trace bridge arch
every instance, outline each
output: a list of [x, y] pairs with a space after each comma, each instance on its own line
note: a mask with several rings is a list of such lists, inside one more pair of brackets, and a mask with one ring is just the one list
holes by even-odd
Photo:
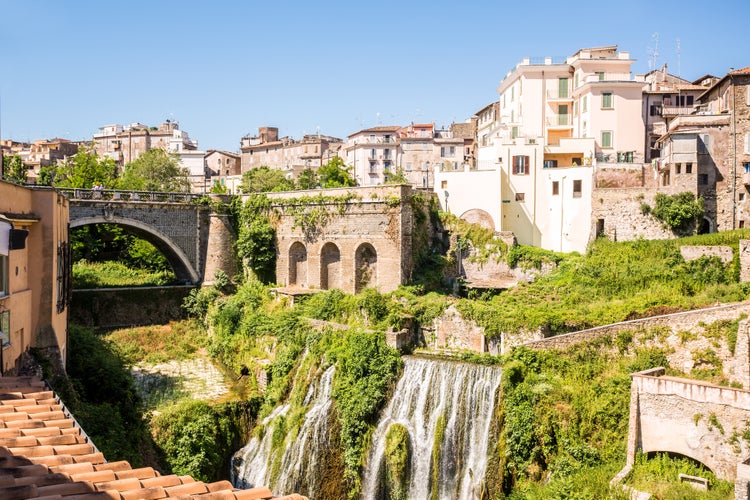
[[189, 258], [180, 247], [165, 234], [152, 226], [136, 220], [112, 215], [106, 216], [95, 216], [79, 218], [70, 221], [70, 229], [89, 225], [104, 224], [121, 226], [127, 228], [134, 234], [146, 240], [157, 248], [166, 258], [172, 267], [178, 280], [195, 284], [200, 282], [200, 275], [191, 263]]

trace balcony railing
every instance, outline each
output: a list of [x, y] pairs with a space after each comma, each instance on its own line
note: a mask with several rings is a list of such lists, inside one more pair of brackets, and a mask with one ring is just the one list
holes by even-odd
[[611, 164], [618, 163], [643, 163], [643, 155], [630, 151], [625, 152], [601, 153], [596, 153], [596, 159], [597, 163]]
[[660, 106], [660, 112], [661, 116], [665, 117], [678, 116], [690, 115], [695, 113], [696, 107], [694, 106]]
[[547, 127], [567, 127], [572, 126], [572, 115], [566, 114], [558, 114], [547, 118]]
[[566, 89], [561, 92], [560, 89], [548, 89], [547, 92], [547, 99], [552, 100], [572, 100], [572, 96], [570, 95], [570, 91]]
[[164, 202], [177, 203], [190, 203], [195, 201], [203, 196], [199, 194], [174, 192], [127, 191], [121, 190], [110, 190], [106, 189], [102, 190], [77, 188], [58, 188], [57, 191], [65, 195], [68, 199], [73, 200], [120, 201]]

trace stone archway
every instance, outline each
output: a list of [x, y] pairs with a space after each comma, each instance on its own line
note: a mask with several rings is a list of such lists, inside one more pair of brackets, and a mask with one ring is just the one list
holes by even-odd
[[306, 287], [307, 285], [307, 250], [304, 244], [300, 242], [294, 242], [289, 249], [289, 261], [288, 284]]
[[374, 247], [369, 243], [363, 243], [357, 249], [355, 253], [355, 293], [360, 291], [365, 288], [377, 286], [377, 253]]
[[483, 227], [490, 230], [495, 231], [495, 225], [491, 215], [487, 212], [481, 209], [472, 209], [463, 213], [459, 218], [471, 223], [478, 224]]
[[200, 282], [200, 276], [187, 255], [170, 237], [152, 226], [136, 220], [113, 216], [95, 216], [75, 219], [70, 221], [69, 229], [97, 224], [121, 226], [136, 236], [149, 242], [163, 254], [171, 266], [178, 281], [195, 284]]
[[320, 288], [326, 290], [336, 288], [341, 288], [341, 261], [340, 250], [334, 243], [328, 242], [321, 248], [320, 267]]

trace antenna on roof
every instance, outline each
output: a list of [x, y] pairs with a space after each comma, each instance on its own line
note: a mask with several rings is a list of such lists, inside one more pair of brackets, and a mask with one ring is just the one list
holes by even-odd
[[677, 38], [676, 42], [677, 62], [677, 76], [681, 78], [681, 65], [680, 67], [681, 59], [681, 45], [680, 38]]
[[657, 61], [659, 55], [658, 50], [659, 35], [657, 31], [652, 35], [652, 39], [654, 43], [654, 48], [648, 47], [648, 52], [650, 57], [648, 62], [649, 66], [649, 70], [655, 69]]

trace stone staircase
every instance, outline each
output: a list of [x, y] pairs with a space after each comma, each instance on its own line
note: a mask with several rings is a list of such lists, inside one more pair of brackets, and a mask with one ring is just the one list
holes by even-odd
[[81, 429], [56, 396], [43, 381], [35, 377], [0, 377], [0, 499], [7, 500], [37, 499], [42, 500], [124, 500], [172, 498], [214, 500], [254, 500], [275, 498], [287, 500], [306, 500], [297, 494], [274, 498], [270, 490], [264, 487], [236, 490], [227, 480], [208, 483], [194, 480], [191, 476], [162, 475], [151, 467], [134, 468], [126, 461], [108, 462]]

